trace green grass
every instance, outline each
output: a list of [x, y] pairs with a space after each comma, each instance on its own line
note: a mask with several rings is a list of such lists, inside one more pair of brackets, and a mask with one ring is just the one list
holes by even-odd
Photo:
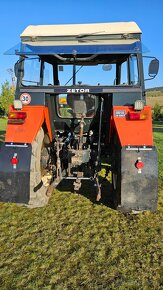
[[160, 189], [163, 189], [163, 120], [162, 122], [158, 121], [159, 122], [155, 121], [153, 124], [153, 128], [154, 136], [155, 145], [157, 146], [158, 156], [159, 156], [158, 160], [159, 166], [159, 185]]
[[75, 195], [67, 188], [66, 193], [60, 186], [60, 190], [55, 190], [48, 205], [46, 207], [38, 209], [28, 209], [20, 207], [14, 204], [0, 204], [0, 289], [12, 290], [25, 289], [55, 289], [59, 290], [84, 289], [92, 290], [111, 289], [131, 289], [154, 290], [163, 289], [161, 285], [161, 272], [160, 268], [161, 260], [161, 235], [163, 207], [162, 198], [162, 177], [163, 151], [161, 147], [161, 142], [163, 142], [163, 124], [154, 123], [154, 135], [159, 155], [159, 204], [157, 213], [146, 212], [135, 216], [126, 216], [114, 210], [103, 204], [99, 204], [95, 203], [95, 196], [91, 189], [87, 188], [83, 189], [83, 195]]

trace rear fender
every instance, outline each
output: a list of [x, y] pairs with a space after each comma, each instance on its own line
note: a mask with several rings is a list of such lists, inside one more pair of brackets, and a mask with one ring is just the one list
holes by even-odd
[[[7, 143], [26, 143], [30, 144], [34, 141], [37, 134], [43, 123], [45, 122], [48, 132], [50, 140], [51, 142], [52, 140], [52, 136], [50, 120], [48, 109], [47, 107], [41, 106], [24, 106], [22, 110], [23, 111], [27, 113], [27, 117], [25, 120], [24, 124], [9, 124], [7, 125], [5, 141]], [[10, 110], [11, 111], [16, 111], [11, 105]]]
[[152, 122], [152, 118], [151, 107], [147, 106], [145, 106], [143, 111], [141, 111], [147, 113], [147, 119], [143, 120], [129, 120], [128, 115], [131, 112], [135, 112], [133, 108], [134, 107], [122, 106], [114, 106], [112, 111], [111, 122], [110, 139], [114, 131], [116, 131], [118, 137], [120, 142], [121, 146], [153, 146]]

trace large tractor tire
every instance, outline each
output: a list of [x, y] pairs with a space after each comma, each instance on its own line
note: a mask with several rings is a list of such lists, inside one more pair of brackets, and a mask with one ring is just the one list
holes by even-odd
[[46, 169], [49, 158], [49, 148], [50, 144], [48, 144], [47, 140], [48, 138], [43, 129], [41, 128], [38, 133], [33, 143], [32, 144], [32, 154], [31, 158], [30, 175], [30, 192], [29, 207], [42, 207], [46, 205], [48, 203], [49, 197], [48, 191], [52, 177], [52, 176], [48, 170]]

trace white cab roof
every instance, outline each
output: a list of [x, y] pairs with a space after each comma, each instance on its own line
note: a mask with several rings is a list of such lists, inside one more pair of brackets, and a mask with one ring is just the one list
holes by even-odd
[[22, 40], [27, 38], [40, 37], [58, 37], [79, 36], [91, 34], [96, 35], [109, 35], [130, 34], [140, 34], [141, 32], [140, 28], [138, 26], [135, 22], [115, 22], [113, 23], [107, 23], [85, 24], [78, 24], [56, 25], [39, 25], [31, 26], [31, 25], [26, 28], [20, 36], [21, 36]]

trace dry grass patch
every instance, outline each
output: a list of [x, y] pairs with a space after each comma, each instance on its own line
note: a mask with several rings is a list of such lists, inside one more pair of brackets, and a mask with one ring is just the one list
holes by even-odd
[[163, 95], [161, 96], [156, 97], [152, 97], [148, 96], [150, 97], [147, 96], [147, 105], [154, 107], [154, 106], [157, 102], [162, 108], [163, 106]]

